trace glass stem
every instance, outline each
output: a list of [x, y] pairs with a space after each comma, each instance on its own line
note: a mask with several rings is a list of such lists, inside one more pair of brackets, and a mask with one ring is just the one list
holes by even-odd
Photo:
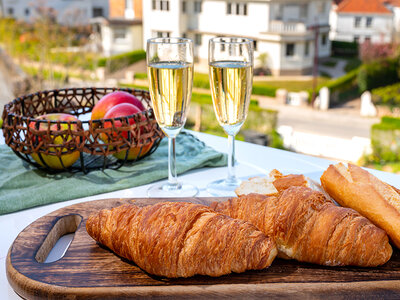
[[176, 167], [176, 161], [175, 142], [176, 138], [174, 137], [168, 137], [168, 184], [171, 186], [178, 186], [177, 174]]
[[234, 183], [237, 181], [235, 169], [235, 135], [228, 135], [228, 176], [226, 181], [229, 183]]

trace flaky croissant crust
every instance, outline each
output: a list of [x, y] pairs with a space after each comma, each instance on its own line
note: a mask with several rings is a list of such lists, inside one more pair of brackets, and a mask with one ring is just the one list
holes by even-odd
[[273, 240], [258, 230], [252, 225], [241, 220], [233, 219], [225, 215], [217, 213], [208, 207], [190, 203], [163, 202], [151, 206], [139, 207], [132, 205], [125, 205], [108, 210], [105, 209], [89, 217], [86, 224], [87, 232], [98, 242], [106, 246], [119, 255], [133, 261], [141, 268], [151, 274], [168, 277], [189, 277], [197, 274], [202, 275], [219, 276], [233, 272], [243, 272], [250, 269], [264, 269], [270, 265], [277, 253], [276, 245]]
[[251, 194], [234, 198], [222, 203], [213, 203], [211, 207], [217, 211], [250, 222], [265, 233], [275, 238], [280, 256], [286, 258], [291, 258], [300, 261], [332, 266], [352, 265], [359, 266], [375, 266], [384, 264], [391, 258], [392, 250], [385, 232], [372, 224], [370, 221], [351, 209], [336, 206], [332, 201], [326, 199], [323, 194], [305, 187], [291, 187], [277, 196], [265, 196], [257, 194]]

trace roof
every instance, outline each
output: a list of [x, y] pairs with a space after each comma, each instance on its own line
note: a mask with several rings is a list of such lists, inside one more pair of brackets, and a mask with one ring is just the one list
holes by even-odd
[[343, 0], [338, 6], [336, 10], [336, 12], [341, 13], [359, 13], [380, 14], [392, 14], [391, 10], [386, 7], [383, 0]]
[[392, 6], [399, 7], [400, 7], [400, 0], [384, 0], [382, 1], [384, 4], [388, 4]]

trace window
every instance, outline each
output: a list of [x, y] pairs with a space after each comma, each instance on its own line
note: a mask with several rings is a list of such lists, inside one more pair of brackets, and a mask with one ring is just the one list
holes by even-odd
[[153, 33], [153, 36], [158, 37], [170, 37], [170, 32], [164, 31], [157, 31]]
[[182, 1], [182, 13], [186, 13], [187, 9], [186, 4], [187, 6], [187, 2], [186, 1]]
[[124, 28], [115, 28], [114, 31], [114, 41], [121, 41], [125, 40], [127, 35], [126, 33], [126, 29]]
[[293, 43], [289, 43], [287, 44], [286, 45], [286, 56], [294, 56], [295, 50], [295, 44]]
[[7, 11], [9, 16], [14, 16], [14, 8], [10, 7], [9, 7]]
[[245, 3], [233, 3], [229, 2], [228, 4], [227, 2], [227, 14], [230, 15], [247, 15], [247, 4]]
[[328, 45], [327, 44], [327, 34], [322, 34], [321, 37], [321, 44], [324, 46]]
[[366, 43], [370, 43], [371, 41], [371, 37], [369, 36], [365, 36], [364, 42]]
[[310, 48], [310, 42], [306, 42], [305, 44], [304, 53], [305, 56], [309, 56], [310, 52], [309, 54], [310, 50], [309, 52]]
[[197, 13], [201, 13], [202, 11], [202, 1], [195, 1], [194, 4], [194, 12]]
[[371, 17], [367, 17], [366, 20], [366, 27], [371, 27], [373, 18]]
[[361, 21], [361, 17], [355, 17], [354, 26], [355, 27], [357, 28], [360, 27]]
[[276, 7], [275, 21], [276, 20], [282, 20], [283, 18], [283, 5], [279, 4]]
[[152, 0], [152, 9], [154, 10], [169, 11], [169, 0]]
[[255, 40], [253, 40], [253, 43], [254, 51], [257, 51], [258, 50], [257, 45], [257, 41]]
[[301, 5], [300, 6], [300, 18], [305, 19], [307, 18], [308, 14], [308, 4], [303, 4]]
[[94, 7], [92, 13], [93, 13], [93, 17], [95, 18], [98, 17], [102, 17], [104, 16], [103, 9], [104, 8], [98, 7]]
[[29, 16], [30, 15], [30, 11], [29, 8], [26, 8], [24, 12], [25, 14], [25, 16]]
[[198, 46], [202, 45], [202, 35], [197, 33], [195, 35], [195, 45], [199, 45]]
[[354, 43], [359, 43], [359, 36], [354, 36]]

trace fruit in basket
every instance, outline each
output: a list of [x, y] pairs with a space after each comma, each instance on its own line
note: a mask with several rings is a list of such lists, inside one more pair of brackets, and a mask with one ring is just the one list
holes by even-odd
[[[140, 112], [141, 110], [135, 106], [131, 104], [127, 103], [123, 103], [117, 105], [112, 108], [105, 114], [104, 119], [109, 119], [123, 117], [132, 115]], [[144, 156], [152, 147], [152, 143], [149, 144], [142, 147], [134, 147], [130, 149], [126, 160], [135, 160], [140, 154], [140, 157]], [[115, 157], [119, 159], [124, 160], [126, 155], [127, 150], [123, 150], [114, 154]], [[111, 120], [104, 123], [104, 128], [109, 128], [113, 126]], [[123, 123], [119, 120], [114, 120], [115, 127], [121, 127]], [[128, 139], [128, 131], [123, 131], [120, 136], [122, 138]], [[102, 139], [105, 143], [109, 143], [109, 138], [106, 134], [102, 135]], [[112, 139], [118, 139], [118, 134], [115, 130], [112, 135]], [[129, 120], [129, 125], [135, 124], [135, 120], [132, 116]], [[140, 129], [142, 133], [144, 130], [143, 125]], [[145, 120], [145, 116], [142, 114], [142, 120]]]
[[[37, 163], [44, 167], [47, 166], [53, 169], [62, 169], [67, 168], [77, 161], [80, 156], [80, 151], [74, 151], [70, 153], [61, 154], [61, 156], [46, 154], [41, 153], [42, 160], [38, 153], [32, 153], [31, 156]], [[73, 138], [67, 133], [63, 135], [54, 136], [45, 134], [41, 135], [34, 135], [31, 129], [27, 135], [31, 135], [34, 145], [41, 142], [45, 144], [52, 144], [61, 145], [66, 142], [70, 141]], [[53, 113], [39, 116], [35, 120], [70, 121], [79, 121], [76, 117], [72, 115], [63, 113]], [[49, 129], [49, 123], [41, 122], [38, 129], [40, 131], [49, 131], [68, 130], [69, 126], [66, 124], [61, 123], [59, 129], [57, 124], [51, 124]], [[33, 121], [29, 124], [29, 128], [36, 129], [37, 123]], [[59, 148], [53, 147], [49, 147], [49, 151], [56, 153], [57, 149], [60, 152]], [[77, 124], [71, 124], [71, 130], [77, 130]], [[61, 148], [62, 153], [67, 152], [67, 148]]]
[[[124, 103], [128, 103], [136, 106], [141, 111], [145, 110], [143, 103], [137, 98], [133, 95], [123, 91], [116, 91], [106, 95], [99, 100], [96, 104], [92, 110], [91, 119], [92, 120], [102, 119], [109, 110], [115, 106]], [[97, 128], [97, 124], [93, 124], [96, 126]]]

